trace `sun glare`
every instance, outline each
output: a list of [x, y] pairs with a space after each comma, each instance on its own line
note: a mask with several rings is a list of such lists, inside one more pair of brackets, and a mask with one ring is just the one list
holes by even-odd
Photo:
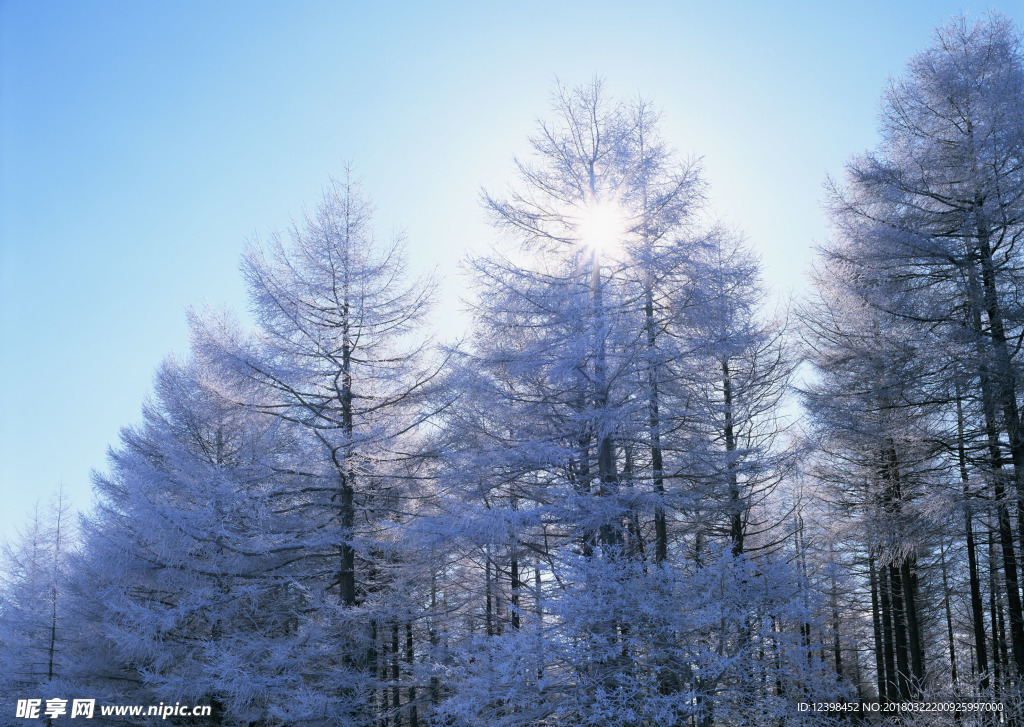
[[617, 203], [611, 202], [590, 204], [584, 209], [577, 227], [581, 243], [603, 255], [612, 252], [621, 246], [627, 229], [625, 212]]

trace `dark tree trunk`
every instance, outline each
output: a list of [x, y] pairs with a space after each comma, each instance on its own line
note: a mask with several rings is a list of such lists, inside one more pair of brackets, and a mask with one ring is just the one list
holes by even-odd
[[1021, 603], [1017, 574], [1017, 566], [1008, 509], [1006, 504], [1005, 493], [1001, 483], [1001, 473], [996, 471], [994, 479], [994, 494], [996, 501], [996, 511], [1000, 542], [1003, 554], [1003, 566], [1010, 625], [1012, 652], [1017, 673], [1024, 674], [1024, 620], [1022, 620]]
[[1006, 655], [1005, 640], [1001, 638], [1003, 632], [1001, 611], [997, 606], [997, 594], [999, 589], [998, 570], [998, 564], [996, 558], [993, 531], [990, 526], [988, 534], [989, 572], [989, 597], [990, 619], [992, 627], [992, 653], [995, 696], [997, 700], [1002, 690], [1002, 677], [1006, 662]]
[[881, 619], [878, 581], [873, 552], [869, 557], [869, 576], [871, 592], [873, 633], [875, 648], [874, 647], [878, 694], [880, 701], [888, 701], [885, 661], [885, 646], [883, 642]]
[[511, 621], [513, 628], [518, 630], [521, 624], [520, 611], [520, 589], [521, 585], [520, 580], [518, 550], [517, 543], [513, 540], [510, 565], [511, 597], [510, 605], [511, 615]]
[[734, 418], [732, 395], [732, 384], [728, 362], [723, 359], [721, 365], [723, 380], [724, 412], [725, 416], [724, 425], [724, 431], [727, 455], [727, 472], [729, 503], [729, 521], [730, 525], [729, 536], [732, 546], [733, 555], [738, 556], [744, 552], [744, 509], [741, 500], [735, 461], [736, 441], [734, 430]]
[[980, 337], [983, 333], [979, 312], [976, 304], [979, 297], [983, 298], [991, 329], [991, 338], [996, 360], [995, 383], [991, 381], [992, 376], [981, 340], [977, 341], [980, 360], [979, 378], [992, 473], [993, 497], [995, 501], [1000, 543], [1002, 550], [1013, 655], [1017, 674], [1024, 674], [1024, 618], [1019, 589], [1018, 570], [1004, 484], [1004, 475], [996, 411], [996, 399], [1001, 401], [1010, 440], [1015, 479], [1019, 491], [1018, 506], [1024, 493], [1024, 448], [1019, 440], [1019, 416], [1013, 391], [1013, 381], [996, 289], [987, 233], [982, 234], [982, 226], [979, 221], [979, 236], [984, 294], [979, 296], [977, 292], [977, 279], [973, 266], [969, 269], [968, 284], [975, 304], [972, 308], [973, 326]]
[[[594, 412], [598, 422], [597, 431], [599, 490], [601, 496], [609, 495], [618, 487], [614, 447], [613, 434], [606, 419], [608, 399], [607, 382], [607, 343], [603, 328], [604, 311], [603, 302], [603, 285], [599, 254], [596, 248], [592, 254], [592, 288], [595, 332], [597, 337], [595, 341], [594, 380]], [[602, 522], [600, 529], [600, 540], [603, 545], [617, 545], [621, 523], [611, 522]]]
[[892, 620], [892, 608], [890, 594], [890, 587], [888, 579], [888, 569], [884, 565], [880, 569], [880, 595], [882, 616], [885, 669], [888, 685], [886, 691], [887, 698], [894, 702], [899, 701], [899, 683], [895, 659], [895, 644]]
[[942, 581], [944, 606], [947, 629], [947, 636], [951, 669], [951, 677], [955, 690], [958, 686], [958, 681], [955, 641], [951, 609], [945, 546], [944, 541], [940, 532], [940, 566]]
[[[430, 607], [431, 613], [429, 627], [429, 637], [431, 646], [436, 652], [437, 648], [440, 644], [440, 636], [438, 632], [437, 626], [434, 620], [437, 612], [437, 573], [432, 571], [431, 576], [431, 602]], [[436, 707], [440, 701], [440, 680], [436, 675], [432, 675], [430, 681], [430, 701], [432, 706]]]
[[916, 695], [924, 684], [924, 659], [922, 638], [919, 624], [917, 604], [918, 598], [916, 567], [916, 558], [913, 559], [914, 569], [911, 558], [904, 558], [901, 564], [901, 573], [904, 590], [904, 605], [907, 621], [908, 643], [914, 680], [913, 688]]
[[899, 693], [902, 701], [911, 700], [912, 692], [909, 678], [910, 674], [909, 654], [905, 612], [903, 595], [904, 591], [900, 567], [895, 564], [889, 564], [888, 571], [895, 638], [895, 645]]
[[487, 636], [495, 636], [494, 611], [494, 605], [492, 579], [492, 566], [490, 554], [490, 549], [485, 549], [485, 614], [486, 632]]
[[392, 625], [391, 644], [391, 670], [392, 692], [392, 703], [395, 715], [394, 720], [395, 727], [401, 727], [402, 722], [400, 692], [400, 628], [397, 621]]
[[[838, 596], [838, 586], [834, 571], [831, 577], [831, 598], [834, 664], [836, 673], [840, 680], [844, 680], [840, 631], [840, 620]], [[834, 545], [830, 542], [829, 548], [830, 560], [834, 565], [836, 562], [834, 555]]]
[[338, 461], [335, 453], [335, 465], [338, 469], [341, 481], [341, 518], [342, 530], [341, 563], [339, 578], [341, 602], [347, 606], [354, 606], [356, 601], [355, 554], [352, 544], [355, 516], [354, 497], [355, 475], [352, 446], [354, 423], [351, 363], [352, 347], [349, 331], [348, 269], [348, 261], [346, 256], [345, 265], [345, 288], [343, 304], [342, 358], [340, 402], [342, 410], [342, 425], [347, 441], [342, 450], [342, 460]]
[[537, 657], [539, 665], [537, 669], [537, 680], [542, 679], [544, 675], [544, 647], [543, 624], [542, 591], [540, 562], [538, 559], [535, 563], [534, 577], [535, 603], [535, 612], [537, 619], [538, 647]]
[[386, 632], [382, 627], [380, 636], [381, 640], [380, 657], [380, 675], [382, 718], [382, 724], [387, 727], [389, 723], [389, 716], [391, 708], [389, 691], [388, 686], [388, 648], [386, 638]]
[[[975, 200], [974, 209], [978, 243], [978, 251], [982, 272], [984, 307], [989, 322], [990, 336], [993, 352], [996, 387], [1003, 416], [1014, 473], [1014, 483], [1017, 493], [1018, 515], [1021, 529], [1020, 534], [1024, 547], [1024, 437], [1021, 430], [1021, 422], [1016, 393], [1016, 378], [1010, 349], [1005, 330], [1005, 325], [996, 277], [996, 267], [991, 246], [992, 233], [985, 215], [984, 201], [979, 195]], [[1018, 673], [1022, 673], [1021, 662], [1018, 660]]]
[[[663, 455], [661, 443], [659, 398], [657, 368], [653, 360], [648, 360], [649, 422], [653, 485], [657, 498], [655, 508], [655, 562], [660, 564], [667, 559], [667, 523], [664, 499]], [[645, 312], [645, 324], [649, 357], [653, 359], [656, 353], [656, 337], [654, 321], [653, 293], [649, 285], [646, 291]]]
[[969, 570], [969, 584], [971, 596], [971, 608], [974, 639], [974, 651], [977, 662], [977, 672], [980, 676], [980, 686], [983, 693], [989, 689], [988, 663], [984, 617], [984, 608], [982, 599], [975, 540], [973, 529], [973, 511], [969, 486], [964, 428], [964, 420], [962, 400], [958, 388], [957, 397], [958, 456], [961, 480], [963, 486], [965, 530]]
[[416, 693], [414, 667], [414, 644], [412, 623], [407, 621], [406, 624], [406, 662], [408, 666], [411, 684], [408, 690], [409, 720], [410, 727], [419, 727], [418, 714], [416, 702]]
[[343, 475], [341, 491], [341, 522], [343, 530], [343, 541], [341, 547], [341, 566], [339, 575], [340, 597], [342, 603], [347, 606], [354, 606], [356, 602], [355, 563], [355, 551], [351, 544], [355, 522], [354, 499], [354, 492]]

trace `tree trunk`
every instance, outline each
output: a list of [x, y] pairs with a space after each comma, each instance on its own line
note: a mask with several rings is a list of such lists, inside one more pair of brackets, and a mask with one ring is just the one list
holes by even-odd
[[654, 322], [653, 293], [649, 285], [646, 290], [645, 311], [645, 324], [648, 348], [648, 374], [649, 422], [653, 485], [656, 494], [655, 517], [655, 562], [659, 564], [667, 559], [667, 523], [664, 499], [663, 456], [661, 443], [659, 397], [657, 369], [653, 360], [656, 353], [656, 338]]
[[879, 701], [888, 701], [885, 661], [885, 649], [882, 637], [882, 631], [878, 582], [873, 552], [869, 556], [869, 577], [871, 592], [873, 634], [875, 647], [875, 660]]
[[[613, 435], [607, 420], [607, 343], [604, 328], [604, 316], [600, 256], [595, 246], [592, 256], [592, 286], [595, 339], [594, 388], [594, 413], [597, 424], [596, 428], [598, 455], [599, 494], [603, 497], [610, 494], [616, 489], [617, 477], [614, 450]], [[615, 522], [603, 522], [600, 527], [600, 540], [603, 545], [614, 545], [618, 543], [619, 527]]]
[[958, 457], [964, 497], [965, 530], [969, 570], [969, 583], [971, 596], [972, 622], [974, 638], [974, 647], [977, 663], [977, 671], [980, 676], [980, 686], [983, 693], [989, 689], [989, 671], [984, 620], [984, 608], [982, 600], [975, 540], [973, 530], [973, 518], [967, 466], [964, 427], [963, 405], [958, 386], [957, 393]]
[[537, 672], [537, 680], [543, 679], [544, 673], [544, 647], [543, 624], [542, 592], [540, 562], [539, 559], [535, 562], [534, 579], [535, 601], [535, 612], [537, 619], [538, 648], [537, 653], [537, 659], [538, 663]]
[[736, 442], [734, 430], [732, 391], [732, 385], [728, 361], [723, 358], [721, 365], [723, 380], [724, 414], [725, 412], [724, 431], [727, 455], [727, 474], [729, 502], [729, 521], [730, 525], [729, 536], [732, 546], [732, 552], [734, 556], [742, 555], [744, 548], [744, 516], [743, 505], [741, 501], [735, 458]]
[[940, 565], [942, 581], [944, 607], [946, 619], [947, 633], [951, 670], [951, 677], [955, 691], [958, 686], [958, 679], [954, 632], [951, 610], [944, 539], [940, 532]]
[[[983, 295], [985, 311], [989, 321], [990, 337], [993, 352], [996, 389], [1003, 413], [1003, 421], [1007, 436], [1014, 473], [1014, 483], [1017, 493], [1018, 516], [1021, 541], [1024, 548], [1024, 437], [1021, 430], [1021, 422], [1016, 393], [1016, 378], [1011, 354], [1006, 335], [1002, 309], [996, 277], [996, 269], [991, 246], [991, 231], [985, 215], [983, 198], [979, 195], [975, 199], [974, 207], [979, 256], [982, 272]], [[1018, 673], [1022, 673], [1021, 668], [1022, 662], [1018, 660]], [[1013, 614], [1011, 605], [1011, 631], [1013, 620]]]
[[489, 637], [495, 635], [494, 612], [494, 608], [492, 578], [492, 566], [489, 547], [485, 551], [485, 613], [486, 633]]
[[914, 680], [913, 688], [916, 697], [924, 683], [924, 664], [923, 645], [918, 616], [917, 601], [917, 581], [916, 568], [911, 568], [912, 560], [916, 567], [916, 559], [908, 558], [903, 559], [901, 566], [901, 573], [904, 591], [904, 605], [907, 621], [908, 643]]
[[890, 596], [890, 588], [888, 578], [888, 569], [884, 566], [880, 566], [880, 582], [879, 586], [882, 616], [885, 669], [888, 685], [886, 691], [887, 699], [894, 702], [899, 701], [900, 690], [895, 658], [895, 644], [892, 619], [892, 608]]
[[517, 542], [513, 538], [510, 566], [511, 596], [511, 622], [514, 629], [519, 630], [521, 621], [520, 616], [520, 589], [521, 585], [520, 580]]
[[[431, 575], [431, 594], [429, 632], [429, 637], [431, 646], [435, 653], [440, 643], [440, 636], [434, 619], [437, 612], [437, 576], [436, 571], [432, 570]], [[430, 681], [430, 699], [431, 705], [436, 707], [440, 701], [440, 680], [436, 675], [432, 675]]]
[[341, 521], [342, 527], [341, 566], [338, 578], [340, 589], [340, 601], [346, 606], [354, 606], [356, 602], [355, 563], [355, 552], [351, 542], [355, 522], [354, 499], [354, 492], [343, 474], [341, 490]]
[[400, 693], [400, 642], [399, 625], [397, 621], [392, 624], [391, 651], [391, 670], [392, 692], [392, 702], [395, 716], [394, 723], [396, 727], [401, 727], [402, 723]]
[[1002, 678], [1004, 669], [1007, 665], [1006, 656], [1005, 639], [1000, 637], [1004, 634], [1001, 611], [997, 606], [997, 594], [999, 589], [998, 572], [998, 565], [996, 557], [993, 530], [990, 525], [988, 532], [989, 580], [989, 598], [990, 620], [992, 627], [992, 652], [994, 684], [994, 698], [998, 699], [1002, 691]]
[[[831, 599], [832, 619], [833, 641], [833, 651], [835, 671], [840, 680], [844, 679], [842, 659], [842, 654], [840, 632], [840, 621], [838, 597], [838, 584], [833, 570], [830, 580], [831, 582]], [[834, 555], [834, 545], [830, 540], [829, 547], [830, 560], [833, 565], [836, 563]]]
[[895, 638], [895, 645], [899, 691], [901, 701], [908, 701], [913, 697], [909, 678], [910, 674], [908, 641], [907, 637], [906, 618], [903, 595], [904, 591], [900, 567], [895, 564], [888, 564], [888, 572]]
[[384, 630], [382, 627], [380, 637], [381, 647], [379, 651], [380, 657], [380, 683], [381, 691], [382, 723], [384, 727], [388, 727], [391, 707], [390, 700], [390, 695], [388, 687], [388, 647]]
[[[1002, 549], [1013, 654], [1017, 673], [1024, 674], [1024, 617], [1020, 596], [1017, 564], [1003, 480], [1004, 476], [996, 413], [996, 399], [983, 347], [979, 339], [980, 370], [979, 376], [989, 453], [992, 470], [993, 497], [995, 501], [1000, 543]], [[983, 241], [982, 259], [985, 306], [993, 329], [991, 338], [996, 349], [997, 366], [1001, 367], [1009, 364], [1000, 310], [994, 288], [995, 283], [990, 252], [987, 248], [987, 236]], [[1012, 386], [1012, 372], [1008, 370], [1002, 377], [997, 369], [995, 388], [1003, 402], [1004, 415], [1007, 419], [1007, 428], [1013, 427], [1013, 437], [1019, 437], [1019, 419], [1014, 395], [1012, 404], [1006, 401], [1008, 388]], [[1018, 440], [1019, 455], [1010, 450], [1014, 458], [1015, 480], [1019, 488], [1024, 487], [1024, 449], [1020, 449]], [[968, 284], [973, 297], [977, 300], [977, 279], [972, 265], [969, 271]], [[973, 324], [977, 334], [982, 335], [980, 315], [976, 305], [972, 305]], [[1017, 471], [1017, 456], [1021, 458], [1021, 470]], [[1011, 416], [1017, 417], [1016, 421], [1010, 421]]]
[[414, 673], [414, 647], [413, 630], [411, 621], [406, 621], [406, 662], [408, 666], [410, 678], [410, 686], [408, 690], [409, 720], [410, 727], [419, 727], [417, 706], [416, 703], [416, 686], [415, 688], [416, 677]]

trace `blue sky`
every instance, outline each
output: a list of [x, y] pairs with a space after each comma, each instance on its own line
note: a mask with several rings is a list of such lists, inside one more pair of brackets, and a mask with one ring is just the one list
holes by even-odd
[[[513, 155], [526, 153], [526, 138], [547, 110], [555, 77], [572, 86], [601, 74], [616, 95], [643, 94], [664, 111], [663, 134], [684, 155], [702, 156], [715, 208], [724, 221], [741, 229], [762, 257], [770, 286], [799, 292], [813, 242], [823, 240], [822, 184], [826, 174], [840, 174], [846, 158], [876, 143], [877, 100], [884, 84], [949, 16], [986, 9], [946, 2], [774, 3], [581, 3], [107, 2], [0, 0], [0, 494], [0, 536], [22, 522], [34, 501], [63, 483], [78, 507], [89, 506], [89, 470], [100, 467], [121, 426], [136, 421], [155, 367], [167, 353], [187, 351], [186, 307], [205, 304], [246, 309], [237, 261], [247, 238], [285, 225], [350, 160], [377, 204], [380, 234], [405, 231], [414, 269], [438, 268], [447, 280], [437, 318], [447, 334], [459, 329], [457, 260], [492, 238], [479, 204], [480, 187], [501, 190], [511, 178]], [[1024, 7], [1002, 6], [1021, 27]]]

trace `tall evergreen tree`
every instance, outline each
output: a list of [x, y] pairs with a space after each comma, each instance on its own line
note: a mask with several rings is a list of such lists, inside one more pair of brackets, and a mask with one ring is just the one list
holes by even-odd
[[298, 628], [311, 605], [293, 564], [302, 552], [294, 539], [303, 522], [294, 512], [299, 486], [286, 467], [295, 443], [280, 424], [238, 404], [249, 397], [212, 376], [209, 362], [194, 359], [182, 364], [170, 357], [157, 372], [154, 401], [144, 407], [142, 425], [122, 429], [122, 446], [111, 451], [109, 473], [95, 475], [97, 509], [85, 522], [82, 552], [70, 584], [76, 595], [75, 678], [109, 701], [176, 702], [210, 706], [214, 723], [241, 719], [262, 720], [293, 700], [300, 709], [309, 709], [309, 702], [301, 698], [308, 686], [298, 667], [316, 653], [308, 644], [309, 628]]
[[[474, 336], [455, 379], [463, 397], [447, 416], [450, 439], [448, 486], [461, 497], [452, 506], [468, 521], [462, 532], [467, 553], [477, 553], [479, 588], [465, 580], [469, 616], [485, 623], [484, 636], [464, 641], [453, 695], [441, 707], [457, 719], [521, 724], [542, 719], [565, 724], [629, 724], [640, 719], [671, 724], [725, 722], [758, 705], [786, 710], [789, 686], [806, 681], [833, 690], [789, 650], [807, 648], [792, 609], [806, 603], [795, 573], [766, 559], [756, 562], [744, 555], [744, 538], [754, 512], [779, 477], [777, 409], [790, 367], [777, 331], [761, 323], [757, 264], [731, 236], [703, 222], [702, 186], [693, 166], [677, 166], [657, 138], [649, 107], [616, 103], [597, 83], [556, 93], [553, 119], [541, 125], [531, 160], [517, 162], [519, 180], [504, 199], [484, 198], [498, 229], [509, 235], [511, 245], [469, 263], [478, 288]], [[732, 595], [699, 604], [688, 595], [713, 583]], [[680, 537], [703, 532], [700, 559], [690, 560]], [[537, 568], [533, 588], [525, 588], [522, 563], [528, 557]], [[495, 626], [500, 600], [511, 604], [505, 632]], [[751, 686], [752, 673], [763, 667], [758, 677], [773, 682], [767, 692]], [[678, 618], [647, 609], [650, 597]], [[707, 527], [695, 527], [698, 512], [706, 515]]]
[[[381, 681], [393, 681], [398, 675], [400, 632], [419, 611], [414, 594], [406, 592], [397, 527], [410, 515], [418, 490], [417, 428], [427, 417], [431, 384], [439, 368], [427, 360], [429, 341], [422, 329], [434, 289], [432, 280], [407, 281], [402, 240], [383, 242], [374, 235], [372, 206], [350, 175], [331, 184], [316, 207], [293, 226], [287, 242], [278, 233], [250, 245], [242, 264], [257, 328], [251, 340], [214, 320], [197, 320], [197, 345], [225, 376], [243, 386], [257, 387], [262, 398], [250, 403], [254, 410], [285, 423], [302, 444], [287, 471], [302, 482], [290, 510], [305, 523], [293, 536], [305, 573], [302, 583], [317, 603], [313, 623], [324, 630], [320, 643], [332, 645], [321, 670], [335, 691], [329, 703], [355, 725], [375, 720], [373, 701]], [[378, 707], [386, 713], [399, 711], [399, 690], [396, 686], [380, 691]]]
[[36, 504], [31, 520], [15, 541], [4, 545], [0, 577], [0, 660], [6, 665], [0, 676], [0, 691], [5, 697], [3, 706], [8, 717], [15, 714], [15, 698], [39, 698], [69, 678], [71, 627], [68, 621], [70, 595], [66, 588], [67, 563], [75, 541], [75, 530], [68, 501], [62, 487], [47, 506]]

